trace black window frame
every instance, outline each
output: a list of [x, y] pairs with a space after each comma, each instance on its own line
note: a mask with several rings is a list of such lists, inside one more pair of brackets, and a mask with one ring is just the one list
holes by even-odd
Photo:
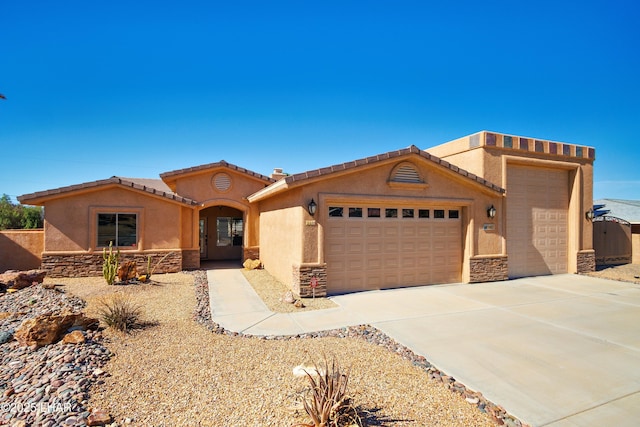
[[[96, 218], [96, 239], [97, 247], [101, 248], [106, 247], [111, 243], [113, 247], [122, 248], [132, 248], [138, 246], [139, 236], [138, 223], [139, 225], [139, 214], [135, 212], [98, 212]], [[134, 218], [133, 222], [134, 226], [133, 234], [131, 234], [131, 229], [130, 218]], [[108, 226], [114, 227], [113, 231], [105, 231], [104, 228]], [[113, 218], [105, 218], [109, 216]]]

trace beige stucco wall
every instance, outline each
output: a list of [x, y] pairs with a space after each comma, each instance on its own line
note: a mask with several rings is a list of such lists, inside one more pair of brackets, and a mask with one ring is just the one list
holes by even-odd
[[[100, 249], [97, 244], [96, 218], [98, 213], [121, 212], [138, 213], [138, 246], [127, 249], [133, 251], [191, 248], [193, 239], [189, 229], [193, 230], [190, 208], [140, 191], [131, 190], [115, 185], [107, 188], [103, 187], [96, 191], [83, 192], [45, 202], [45, 236], [44, 251], [48, 253], [63, 252], [92, 252]], [[184, 243], [180, 240], [184, 237]]]
[[[442, 206], [462, 207], [464, 263], [468, 265], [469, 257], [481, 255], [501, 255], [504, 249], [501, 236], [503, 232], [501, 218], [503, 197], [495, 192], [417, 155], [409, 155], [342, 173], [338, 173], [258, 202], [261, 210], [261, 257], [267, 269], [285, 284], [290, 285], [292, 264], [321, 264], [325, 262], [324, 257], [323, 237], [328, 214], [328, 207], [331, 202], [347, 198], [355, 203], [396, 203], [399, 199], [403, 205], [438, 204]], [[405, 185], [390, 185], [388, 181], [395, 167], [404, 161], [410, 161], [420, 173], [427, 186]], [[318, 211], [313, 218], [307, 213], [307, 206], [312, 197], [318, 204]], [[486, 211], [492, 204], [499, 210], [495, 220], [488, 220]], [[483, 231], [483, 225], [490, 223], [495, 225], [495, 231]], [[468, 278], [468, 271], [463, 271], [463, 278]]]
[[292, 269], [294, 265], [299, 265], [303, 258], [303, 223], [306, 211], [302, 207], [298, 206], [284, 206], [261, 213], [260, 218], [261, 239], [260, 244], [260, 258], [265, 268], [275, 277], [287, 286], [291, 286], [292, 280]]
[[27, 270], [39, 268], [44, 245], [44, 229], [37, 229], [35, 230], [6, 230], [0, 231], [0, 273], [10, 269], [15, 270]]
[[640, 234], [632, 234], [632, 263], [635, 264], [640, 264]]

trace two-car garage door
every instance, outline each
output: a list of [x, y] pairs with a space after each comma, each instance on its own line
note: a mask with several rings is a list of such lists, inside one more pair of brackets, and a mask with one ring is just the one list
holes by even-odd
[[461, 281], [462, 247], [460, 209], [431, 206], [399, 206], [340, 204], [330, 204], [325, 235], [325, 259], [327, 263], [327, 290], [331, 294], [375, 289], [457, 282]]

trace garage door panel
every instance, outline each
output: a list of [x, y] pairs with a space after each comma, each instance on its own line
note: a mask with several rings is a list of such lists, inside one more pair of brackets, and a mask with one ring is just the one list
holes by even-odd
[[360, 242], [350, 242], [347, 246], [347, 252], [349, 255], [354, 254], [363, 254], [363, 244], [360, 240]]
[[404, 239], [401, 243], [401, 247], [402, 251], [406, 254], [410, 253], [414, 253], [417, 249], [417, 243], [419, 242], [408, 240], [410, 241], [404, 241]]
[[385, 239], [386, 238], [396, 238], [399, 234], [399, 227], [395, 225], [385, 225], [383, 229]]
[[383, 268], [391, 270], [396, 270], [400, 265], [399, 257], [395, 256], [397, 257], [386, 256], [383, 260]]
[[370, 270], [381, 270], [383, 266], [383, 257], [370, 256], [366, 258], [366, 268]]
[[349, 270], [362, 270], [364, 266], [364, 263], [362, 257], [358, 257], [360, 258], [349, 258], [346, 263]]
[[383, 235], [383, 231], [382, 226], [378, 225], [367, 225], [366, 228], [366, 233], [368, 238], [379, 238]]
[[569, 182], [567, 171], [524, 166], [512, 166], [507, 168], [507, 250], [509, 258], [509, 277], [516, 277], [567, 272], [567, 262]]

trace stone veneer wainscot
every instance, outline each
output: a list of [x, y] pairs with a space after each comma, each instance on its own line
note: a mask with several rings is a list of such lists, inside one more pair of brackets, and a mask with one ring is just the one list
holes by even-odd
[[[52, 278], [73, 277], [81, 277], [102, 276], [102, 268], [104, 260], [102, 252], [97, 253], [81, 254], [43, 254], [41, 268], [47, 270], [47, 276]], [[169, 252], [159, 252], [131, 253], [121, 252], [119, 260], [120, 263], [131, 260], [135, 261], [139, 273], [145, 272], [147, 268], [147, 257], [151, 255], [151, 269]], [[182, 251], [175, 251], [170, 253], [156, 268], [155, 273], [169, 273], [182, 271], [183, 267], [183, 256]]]
[[582, 273], [587, 273], [595, 271], [596, 267], [596, 258], [594, 250], [587, 250], [578, 252], [577, 257], [577, 273], [581, 274]]
[[499, 281], [508, 280], [508, 256], [478, 256], [470, 259], [470, 283]]
[[314, 296], [314, 292], [311, 286], [311, 278], [316, 277], [318, 281], [318, 285], [315, 289], [315, 297], [325, 297], [327, 294], [327, 283], [326, 264], [302, 264], [302, 265], [293, 265], [293, 291], [297, 293], [300, 297], [310, 297]]

